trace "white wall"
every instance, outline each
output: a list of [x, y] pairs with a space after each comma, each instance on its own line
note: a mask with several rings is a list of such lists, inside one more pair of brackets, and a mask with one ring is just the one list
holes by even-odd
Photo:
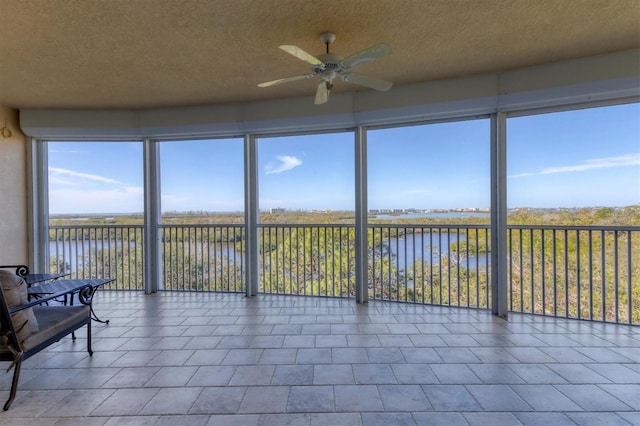
[[[27, 194], [26, 137], [19, 128], [18, 117], [18, 111], [0, 106], [0, 128], [6, 127], [3, 134], [0, 130], [0, 265], [15, 264], [28, 264], [28, 235]], [[7, 129], [12, 133], [9, 137]]]

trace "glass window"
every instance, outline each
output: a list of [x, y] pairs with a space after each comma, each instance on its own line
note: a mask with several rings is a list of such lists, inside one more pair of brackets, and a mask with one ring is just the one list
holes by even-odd
[[321, 214], [324, 222], [337, 220], [353, 223], [355, 217], [354, 210], [355, 203], [354, 174], [354, 133], [327, 133], [320, 134], [265, 138], [258, 139], [259, 197], [260, 222], [268, 222], [286, 214], [289, 221], [302, 215], [316, 217]]
[[575, 110], [511, 118], [507, 120], [508, 218], [509, 282], [509, 308], [514, 311], [607, 321], [638, 322], [640, 315], [640, 299], [634, 295], [640, 294], [640, 272], [635, 260], [640, 258], [640, 233], [629, 226], [640, 225], [640, 103]]
[[602, 207], [617, 208], [640, 204], [640, 105], [632, 104], [569, 111], [512, 118], [508, 119], [508, 205], [510, 209], [565, 209], [569, 211], [576, 209]]
[[400, 219], [427, 219], [449, 223], [451, 219], [464, 218], [484, 219], [488, 224], [490, 200], [489, 120], [473, 120], [435, 124], [392, 128], [369, 131], [367, 135], [368, 175], [368, 195], [369, 209], [373, 218], [383, 221], [396, 221]]
[[489, 238], [488, 225], [490, 221], [490, 120], [484, 119], [374, 130], [367, 133], [369, 223], [369, 269], [368, 273], [369, 297], [377, 299], [487, 308], [489, 304]]
[[49, 233], [50, 272], [70, 274], [70, 278], [82, 278], [111, 277], [117, 281], [107, 284], [108, 288], [139, 290], [143, 289], [142, 244], [142, 231], [144, 203], [142, 143], [138, 142], [52, 142], [48, 142]]
[[246, 255], [244, 220], [244, 140], [227, 139], [160, 142], [162, 224], [161, 228], [162, 278], [161, 288], [166, 290], [240, 292], [244, 291]]
[[124, 214], [135, 215], [129, 219], [135, 223], [142, 223], [141, 216], [144, 207], [142, 160], [142, 144], [138, 142], [48, 142], [49, 213], [53, 219], [56, 215], [83, 214]]
[[189, 223], [211, 223], [222, 220], [228, 223], [244, 223], [244, 141], [240, 139], [217, 139], [215, 140], [171, 141], [160, 143], [161, 181], [161, 207], [163, 218], [180, 216]]
[[295, 294], [341, 297], [352, 297], [355, 292], [355, 205], [354, 134], [350, 132], [263, 138], [258, 140], [259, 193], [260, 224], [258, 229], [260, 261], [260, 291], [266, 293]]

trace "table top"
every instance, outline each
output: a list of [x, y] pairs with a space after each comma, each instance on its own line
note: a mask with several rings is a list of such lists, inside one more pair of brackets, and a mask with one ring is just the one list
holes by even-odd
[[37, 283], [54, 280], [70, 275], [70, 273], [58, 273], [52, 274], [28, 274], [23, 277], [26, 283], [30, 286]]
[[104, 278], [100, 279], [73, 279], [69, 280], [65, 279], [60, 279], [40, 285], [30, 287], [28, 290], [28, 295], [47, 294], [51, 294], [63, 292], [74, 292], [88, 285], [94, 288], [99, 287], [115, 280], [110, 278]]

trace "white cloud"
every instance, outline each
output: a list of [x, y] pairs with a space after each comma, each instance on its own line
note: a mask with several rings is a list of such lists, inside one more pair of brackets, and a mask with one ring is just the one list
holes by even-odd
[[587, 160], [580, 164], [554, 167], [545, 168], [536, 172], [518, 174], [509, 176], [509, 178], [516, 178], [563, 173], [579, 172], [598, 169], [623, 167], [628, 166], [640, 166], [640, 154], [629, 154], [620, 156], [592, 159]]
[[296, 156], [278, 156], [279, 163], [274, 165], [275, 164], [270, 163], [265, 166], [265, 174], [275, 174], [290, 170], [303, 164]]
[[104, 183], [121, 185], [125, 185], [124, 183], [110, 178], [97, 175], [79, 172], [67, 169], [53, 167], [49, 167], [49, 179], [51, 183], [61, 184], [76, 185], [78, 181], [68, 180], [68, 178]]

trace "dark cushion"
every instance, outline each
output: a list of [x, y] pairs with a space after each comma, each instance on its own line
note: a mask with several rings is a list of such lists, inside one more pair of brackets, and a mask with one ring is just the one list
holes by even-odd
[[[23, 279], [15, 274], [5, 270], [0, 270], [0, 283], [2, 286], [5, 299], [9, 309], [28, 303], [27, 285]], [[28, 308], [11, 314], [12, 320], [18, 339], [22, 345], [31, 335], [39, 331], [38, 323], [34, 315], [32, 308]]]
[[38, 333], [32, 335], [24, 341], [22, 349], [26, 351], [56, 336], [57, 334], [74, 327], [75, 324], [82, 323], [86, 324], [90, 319], [90, 305], [76, 305], [70, 306], [56, 305], [52, 306], [40, 305], [34, 307], [33, 311], [38, 322], [40, 329]]

